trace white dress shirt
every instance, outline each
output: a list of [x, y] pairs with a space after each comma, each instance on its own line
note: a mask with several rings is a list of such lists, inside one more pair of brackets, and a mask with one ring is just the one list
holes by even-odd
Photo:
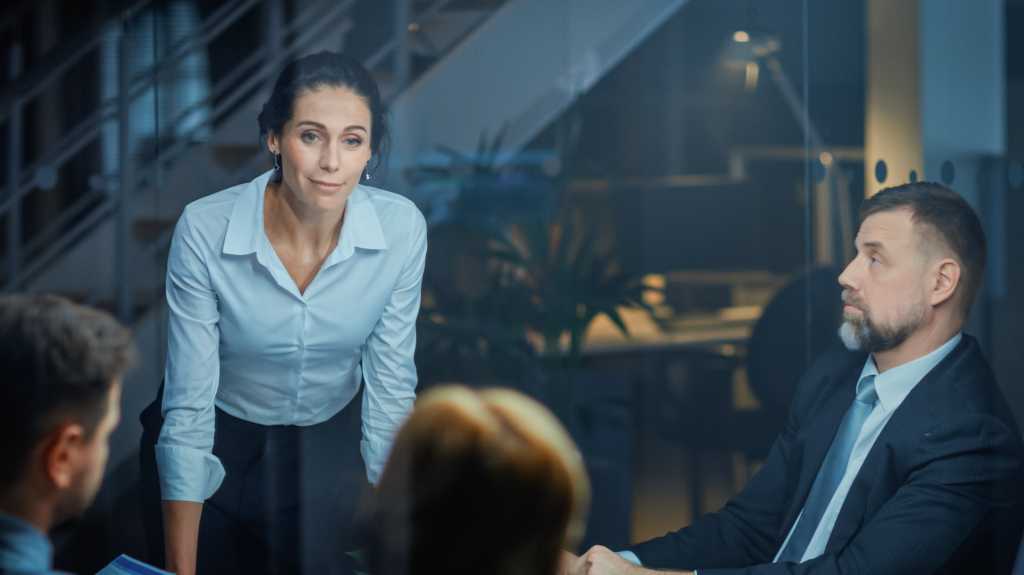
[[163, 406], [164, 423], [155, 449], [163, 500], [205, 501], [216, 491], [224, 477], [223, 465], [212, 453], [216, 407], [235, 417], [258, 424], [310, 426], [328, 420], [348, 404], [364, 382], [361, 452], [370, 482], [377, 482], [396, 430], [413, 406], [417, 379], [414, 358], [417, 319], [426, 251], [426, 221], [411, 201], [383, 190], [358, 184], [349, 197], [339, 240], [304, 293], [300, 293], [269, 241], [263, 225], [264, 195], [271, 171], [253, 180], [200, 199], [186, 206], [174, 232], [167, 265], [168, 345]]

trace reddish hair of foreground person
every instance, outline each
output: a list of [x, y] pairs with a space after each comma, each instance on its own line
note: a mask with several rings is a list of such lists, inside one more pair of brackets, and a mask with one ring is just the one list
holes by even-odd
[[476, 391], [460, 386], [441, 386], [424, 394], [397, 436], [379, 484], [370, 518], [368, 558], [373, 575], [417, 575], [426, 573], [516, 575], [549, 575], [556, 572], [562, 547], [574, 548], [583, 534], [590, 495], [589, 484], [580, 454], [564, 428], [544, 406], [520, 393], [502, 388]]

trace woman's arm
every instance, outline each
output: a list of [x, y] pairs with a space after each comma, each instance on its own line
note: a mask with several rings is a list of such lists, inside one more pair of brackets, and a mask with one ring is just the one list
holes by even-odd
[[196, 571], [196, 562], [198, 546], [198, 532], [203, 503], [184, 501], [162, 501], [165, 536], [165, 552], [166, 562], [165, 569], [179, 575], [194, 575]]
[[416, 209], [410, 231], [406, 261], [381, 316], [369, 337], [362, 356], [362, 367], [365, 384], [362, 409], [362, 435], [361, 450], [370, 482], [376, 484], [382, 470], [395, 433], [411, 409], [415, 399], [417, 376], [414, 358], [416, 343], [416, 322], [420, 307], [421, 289], [427, 248], [425, 219]]
[[219, 378], [219, 312], [217, 298], [212, 286], [206, 260], [211, 251], [191, 223], [187, 208], [176, 227], [169, 254], [166, 287], [168, 310], [168, 345], [163, 406], [164, 420], [156, 451], [163, 503], [167, 568], [175, 573], [195, 573], [198, 532], [203, 502], [216, 491], [224, 477], [223, 465], [212, 453], [214, 434], [214, 404]]

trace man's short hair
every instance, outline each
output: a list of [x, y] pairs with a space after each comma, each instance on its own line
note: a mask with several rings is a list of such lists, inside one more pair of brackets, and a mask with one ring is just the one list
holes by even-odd
[[959, 194], [941, 184], [932, 182], [915, 182], [885, 189], [863, 202], [860, 213], [860, 223], [873, 214], [901, 209], [910, 209], [914, 223], [923, 231], [923, 241], [938, 240], [953, 252], [962, 269], [960, 283], [958, 287], [962, 316], [966, 318], [981, 285], [986, 264], [986, 241], [985, 234], [977, 214]]
[[135, 361], [135, 349], [131, 333], [107, 313], [80, 305], [53, 295], [0, 295], [0, 463], [0, 485], [8, 485], [19, 480], [33, 448], [38, 441], [67, 417], [82, 425], [86, 434], [91, 434], [106, 414], [109, 389]]

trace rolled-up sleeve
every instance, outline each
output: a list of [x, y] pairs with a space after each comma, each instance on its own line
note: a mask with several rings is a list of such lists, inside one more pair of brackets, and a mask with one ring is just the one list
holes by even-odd
[[427, 247], [425, 220], [417, 209], [413, 222], [407, 256], [397, 282], [380, 318], [369, 337], [362, 355], [363, 377], [366, 385], [363, 397], [361, 454], [365, 462], [369, 481], [375, 485], [380, 476], [396, 431], [413, 407], [417, 377], [414, 359], [416, 343], [416, 322], [420, 306], [421, 290]]
[[217, 298], [212, 286], [205, 258], [209, 251], [190, 223], [188, 209], [178, 221], [172, 240], [167, 266], [166, 297], [168, 305], [168, 344], [162, 412], [165, 420], [155, 449], [163, 500], [203, 502], [219, 488], [225, 474], [222, 464], [213, 454], [215, 416], [214, 407], [219, 378], [219, 315]]

